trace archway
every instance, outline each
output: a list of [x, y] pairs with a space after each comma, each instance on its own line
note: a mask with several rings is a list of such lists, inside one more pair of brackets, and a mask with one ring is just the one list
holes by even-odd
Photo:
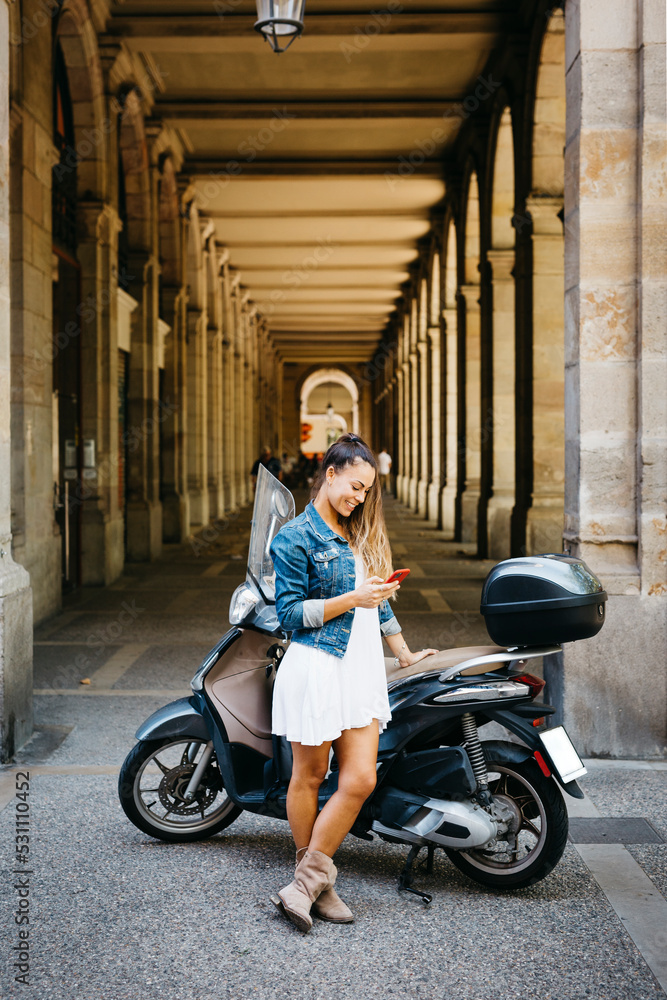
[[359, 420], [359, 394], [356, 382], [349, 374], [339, 369], [330, 368], [319, 370], [310, 374], [303, 382], [300, 393], [301, 451], [305, 454], [311, 456], [323, 453], [335, 439], [348, 430], [358, 434]]

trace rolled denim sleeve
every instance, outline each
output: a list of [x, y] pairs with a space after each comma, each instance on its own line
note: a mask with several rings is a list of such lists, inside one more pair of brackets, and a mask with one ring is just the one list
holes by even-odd
[[320, 628], [324, 623], [324, 599], [308, 599], [308, 553], [299, 531], [282, 529], [273, 539], [270, 548], [275, 570], [275, 591], [277, 616], [283, 629], [289, 632], [303, 628]]
[[400, 633], [402, 629], [391, 609], [387, 600], [385, 599], [380, 606], [380, 627], [383, 635], [387, 636]]

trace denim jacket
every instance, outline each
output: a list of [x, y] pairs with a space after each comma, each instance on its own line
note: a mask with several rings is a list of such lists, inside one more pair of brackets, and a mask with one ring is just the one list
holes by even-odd
[[[355, 581], [356, 573], [354, 556], [347, 541], [331, 529], [316, 510], [311, 499], [304, 512], [283, 526], [271, 543], [270, 550], [276, 572], [275, 587], [277, 616], [284, 630], [292, 633], [292, 641], [318, 648], [342, 658], [346, 650], [354, 615], [354, 608], [324, 623], [324, 604], [326, 599], [342, 595], [356, 589]], [[379, 609], [379, 624], [384, 636], [400, 633], [401, 629], [385, 598]]]

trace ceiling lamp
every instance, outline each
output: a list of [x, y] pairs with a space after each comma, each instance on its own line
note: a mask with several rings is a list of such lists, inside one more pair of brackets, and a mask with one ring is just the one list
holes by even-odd
[[286, 51], [295, 38], [299, 37], [303, 31], [304, 26], [303, 21], [305, 5], [305, 0], [256, 0], [258, 19], [254, 26], [270, 44], [274, 52], [279, 53]]

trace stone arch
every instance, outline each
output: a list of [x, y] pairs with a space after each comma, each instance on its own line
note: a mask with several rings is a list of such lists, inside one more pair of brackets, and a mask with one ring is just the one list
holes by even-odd
[[515, 356], [516, 347], [515, 324], [515, 286], [514, 279], [516, 230], [513, 225], [515, 206], [515, 172], [513, 122], [509, 107], [504, 107], [498, 118], [492, 173], [491, 214], [491, 246], [487, 253], [492, 294], [491, 362], [491, 425], [493, 449], [489, 458], [492, 494], [489, 500], [486, 519], [486, 552], [492, 559], [504, 559], [511, 554], [511, 514], [515, 499]]
[[159, 181], [158, 198], [158, 215], [159, 249], [162, 282], [164, 286], [177, 287], [181, 285], [182, 274], [181, 221], [180, 215], [177, 176], [171, 157], [167, 156], [162, 162]]
[[131, 89], [124, 96], [120, 113], [118, 117], [118, 144], [119, 166], [123, 171], [125, 192], [125, 203], [128, 228], [128, 244], [131, 249], [149, 250], [151, 241], [151, 216], [149, 160], [141, 102], [136, 90]]
[[201, 310], [205, 308], [205, 279], [204, 256], [204, 240], [202, 234], [202, 223], [196, 203], [192, 200], [188, 207], [188, 221], [186, 243], [186, 277], [188, 289], [188, 308]]
[[532, 144], [532, 194], [555, 197], [563, 195], [564, 178], [563, 151], [565, 144], [565, 19], [563, 10], [555, 9], [550, 15], [542, 41], [536, 80], [533, 113]]
[[511, 109], [505, 106], [499, 120], [496, 136], [493, 166], [491, 220], [491, 244], [494, 249], [514, 248], [515, 232], [512, 223], [514, 214], [515, 192], [514, 149]]
[[[312, 424], [315, 414], [309, 408], [309, 402], [313, 394], [319, 387], [331, 382], [341, 386], [349, 395], [351, 400], [352, 428], [347, 427], [347, 422], [343, 416], [336, 414], [332, 422], [343, 432], [350, 429], [355, 433], [359, 433], [359, 390], [355, 379], [342, 369], [332, 368], [320, 368], [308, 374], [302, 383], [299, 391], [300, 403], [300, 416], [301, 424]], [[302, 450], [308, 452], [308, 441], [302, 443]], [[315, 452], [323, 449], [315, 445]], [[317, 440], [314, 434], [312, 440]]]
[[85, 0], [65, 0], [57, 21], [55, 39], [61, 46], [67, 71], [73, 111], [76, 142], [78, 191], [81, 198], [103, 200], [107, 195], [107, 171], [109, 122], [105, 115], [104, 85], [96, 34]]
[[441, 257], [439, 248], [434, 248], [430, 262], [429, 275], [429, 284], [430, 288], [429, 301], [429, 325], [434, 326], [439, 325], [441, 317], [442, 291], [442, 280]]

